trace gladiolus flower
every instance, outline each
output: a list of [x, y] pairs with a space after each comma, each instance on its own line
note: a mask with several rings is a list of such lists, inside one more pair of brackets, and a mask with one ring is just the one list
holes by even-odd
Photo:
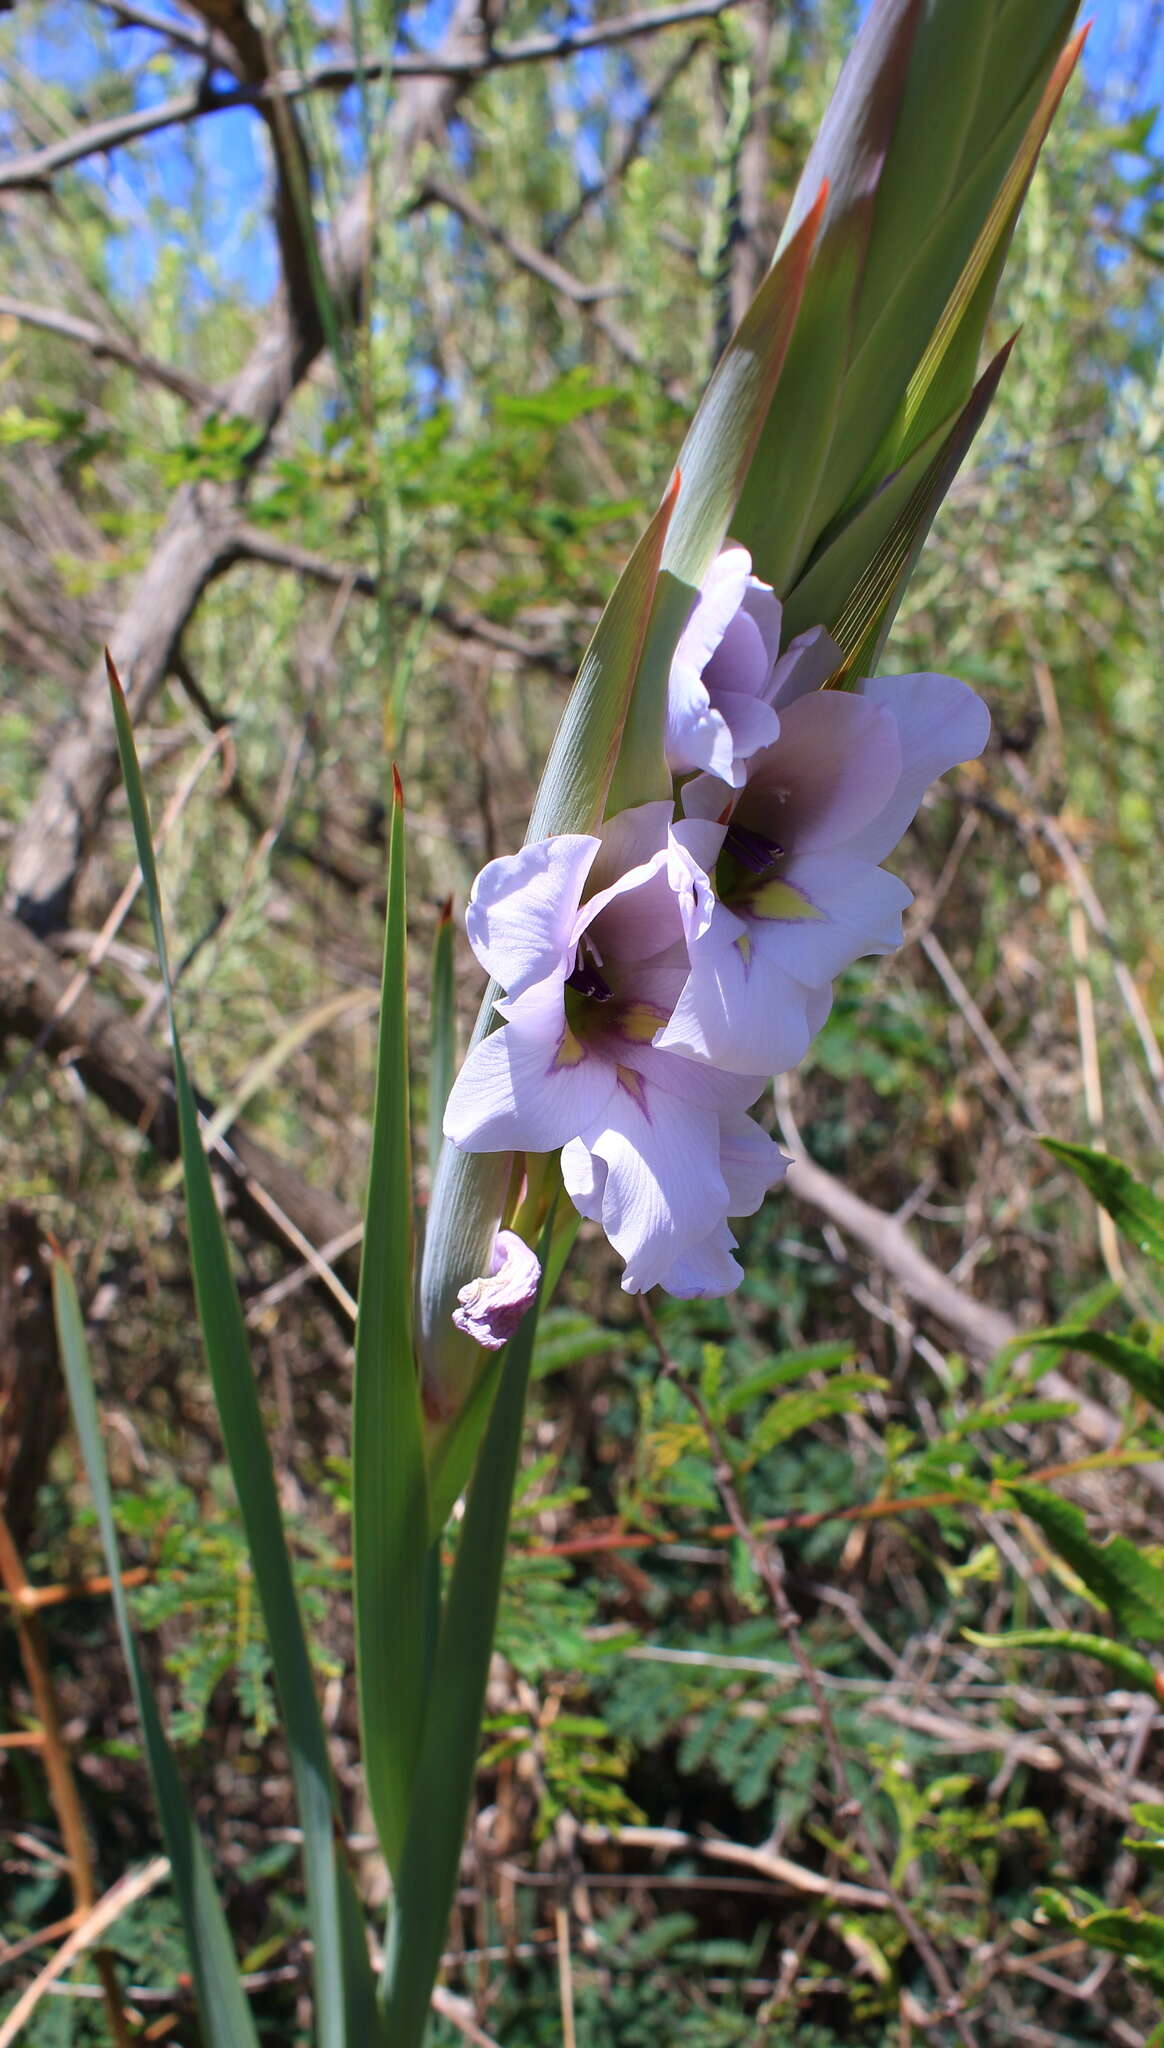
[[879, 866], [910, 824], [932, 779], [982, 751], [990, 729], [986, 707], [969, 687], [949, 676], [922, 674], [867, 680], [854, 693], [820, 689], [820, 679], [841, 657], [822, 634], [806, 642], [776, 696], [780, 738], [750, 758], [746, 784], [737, 793], [710, 775], [696, 778], [682, 792], [688, 815], [724, 826], [723, 849], [716, 867], [717, 902], [689, 941], [691, 973], [656, 1043], [732, 1072], [781, 1072], [798, 1063], [827, 1015], [834, 975], [861, 956], [889, 952], [902, 942], [901, 916], [913, 898], [906, 885]]
[[695, 820], [673, 834], [669, 802], [642, 805], [609, 821], [601, 836], [565, 835], [489, 864], [475, 884], [466, 925], [479, 960], [511, 993], [497, 1006], [505, 1025], [472, 1049], [448, 1099], [444, 1135], [467, 1150], [550, 1152], [565, 1146], [566, 1188], [583, 1214], [596, 1214], [627, 1265], [623, 1286], [637, 1292], [676, 1274], [688, 1292], [704, 1292], [699, 1276], [714, 1271], [716, 1293], [739, 1281], [725, 1232], [728, 1215], [753, 1209], [787, 1164], [773, 1144], [741, 1114], [762, 1090], [765, 1076], [723, 1072], [655, 1044], [689, 972], [689, 939], [714, 909], [697, 846], [718, 850], [723, 831]]

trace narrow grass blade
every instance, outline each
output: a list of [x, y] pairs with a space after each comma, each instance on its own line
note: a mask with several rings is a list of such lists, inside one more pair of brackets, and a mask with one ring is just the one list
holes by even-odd
[[433, 949], [430, 992], [428, 1147], [430, 1178], [434, 1176], [442, 1145], [442, 1119], [456, 1069], [456, 1025], [454, 991], [454, 928], [451, 896], [441, 909]]
[[207, 1362], [266, 1627], [304, 1838], [304, 1865], [314, 1956], [317, 2037], [323, 2048], [347, 2048], [351, 2039], [378, 2040], [374, 1985], [366, 1952], [359, 1963], [348, 1931], [355, 1907], [337, 1815], [328, 1751], [279, 1508], [274, 1473], [250, 1358], [246, 1331], [177, 1029], [147, 804], [126, 704], [117, 675], [109, 662], [115, 726], [134, 835], [162, 973], [170, 1026], [194, 1285]]
[[242, 1987], [237, 1963], [203, 1843], [197, 1832], [132, 1631], [121, 1575], [119, 1552], [97, 1406], [81, 1313], [72, 1278], [62, 1257], [53, 1260], [53, 1297], [62, 1364], [110, 1581], [114, 1615], [142, 1729], [149, 1769], [187, 1944], [198, 2005], [209, 2048], [258, 2048], [258, 2039]]
[[[511, 1505], [521, 1443], [524, 1406], [537, 1329], [540, 1295], [503, 1355], [496, 1394], [468, 1498], [439, 1637], [416, 1780], [415, 1796], [389, 1933], [384, 1983], [390, 2048], [420, 2048], [453, 1897], [477, 1753], [482, 1709], [494, 1634]], [[538, 1251], [545, 1268], [551, 1237], [547, 1228]]]
[[428, 1633], [429, 1512], [419, 1391], [412, 1340], [413, 1208], [408, 1060], [404, 808], [399, 778], [394, 771], [388, 866], [387, 908], [372, 1144], [357, 1319], [353, 1434], [353, 1565], [359, 1702], [367, 1789], [382, 1848], [394, 1876], [398, 1873], [412, 1798], [430, 1652]]

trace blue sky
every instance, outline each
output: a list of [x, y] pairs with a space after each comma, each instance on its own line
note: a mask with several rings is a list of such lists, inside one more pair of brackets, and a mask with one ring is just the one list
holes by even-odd
[[[180, 210], [191, 205], [198, 188], [217, 272], [260, 303], [268, 299], [274, 280], [274, 254], [265, 209], [265, 147], [256, 115], [241, 109], [213, 116], [189, 128], [161, 133], [94, 163], [87, 174], [105, 185], [114, 211], [125, 219], [126, 229], [111, 251], [111, 271], [130, 290], [149, 282], [164, 233], [181, 240]], [[157, 38], [142, 30], [113, 29], [99, 6], [80, 8], [75, 0], [48, 0], [30, 20], [23, 8], [8, 16], [0, 37], [0, 69], [6, 42], [14, 41], [25, 66], [83, 106], [94, 73], [114, 62], [133, 76], [136, 103], [152, 104], [188, 87], [198, 75], [192, 58], [160, 59]], [[1080, 11], [1093, 22], [1084, 57], [1084, 73], [1113, 121], [1164, 103], [1164, 0], [1094, 0]], [[586, 99], [611, 87], [604, 61], [596, 53], [558, 71], [560, 91], [574, 90]], [[431, 0], [411, 18], [413, 41], [422, 46], [438, 41], [452, 0]], [[545, 16], [548, 27], [577, 26], [592, 16], [588, 0], [567, 0]], [[192, 304], [210, 299], [220, 287], [194, 270], [189, 287]], [[178, 21], [190, 20], [163, 0], [153, 5]], [[1164, 147], [1164, 124], [1158, 112], [1152, 141]], [[76, 33], [81, 18], [90, 23], [90, 37]], [[593, 176], [596, 165], [581, 164], [583, 176]], [[861, 0], [862, 15], [872, 0]]]

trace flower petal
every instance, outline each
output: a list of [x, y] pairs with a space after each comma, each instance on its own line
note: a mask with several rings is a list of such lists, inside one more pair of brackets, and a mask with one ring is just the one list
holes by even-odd
[[754, 757], [736, 815], [740, 822], [771, 837], [791, 852], [802, 853], [833, 848], [847, 842], [885, 808], [897, 785], [903, 759], [895, 718], [874, 701], [836, 691], [819, 691], [798, 699], [781, 712], [781, 734], [776, 744]]
[[729, 1216], [750, 1216], [759, 1209], [768, 1191], [783, 1180], [791, 1163], [768, 1134], [747, 1115], [738, 1113], [721, 1118], [720, 1163], [729, 1191]]
[[751, 578], [751, 557], [746, 549], [737, 545], [722, 549], [708, 571], [693, 609], [676, 648], [676, 658], [700, 674], [706, 669], [741, 607]]
[[980, 756], [989, 738], [990, 720], [986, 706], [969, 686], [954, 678], [936, 674], [922, 673], [865, 680], [859, 685], [861, 700], [890, 712], [897, 727], [902, 761], [896, 786], [881, 809], [843, 843], [843, 851], [879, 862], [896, 846], [914, 818], [928, 785], [955, 765]]
[[[831, 853], [796, 857], [781, 865], [778, 890], [790, 893], [789, 914], [764, 913], [765, 893], [761, 887], [745, 919], [752, 946], [808, 987], [827, 983], [859, 957], [892, 951], [902, 943], [901, 915], [913, 899], [910, 890], [898, 878], [865, 861]], [[799, 898], [808, 914], [800, 917], [793, 906]]]
[[669, 681], [665, 734], [665, 756], [674, 773], [703, 769], [738, 787], [743, 781], [745, 757], [774, 739], [779, 725], [774, 715], [758, 716], [770, 701], [783, 609], [771, 588], [750, 575], [750, 558], [744, 548], [727, 547], [714, 561], [675, 651]]
[[602, 1119], [581, 1133], [585, 1147], [605, 1165], [601, 1219], [607, 1237], [627, 1264], [622, 1283], [625, 1292], [641, 1292], [658, 1283], [677, 1256], [707, 1235], [709, 1217], [725, 1217], [729, 1190], [718, 1168], [719, 1122], [715, 1111], [693, 1107], [677, 1098], [646, 1087], [637, 1095], [619, 1085]]
[[823, 627], [814, 627], [793, 640], [780, 658], [773, 676], [770, 700], [780, 712], [799, 698], [820, 690], [828, 679], [841, 665], [844, 657], [841, 650]]
[[615, 1069], [594, 1057], [567, 1030], [560, 984], [540, 984], [507, 1008], [508, 1023], [471, 1049], [448, 1097], [443, 1126], [445, 1137], [468, 1151], [524, 1150], [537, 1153], [555, 1151], [602, 1112], [616, 1085]]
[[454, 1325], [486, 1349], [501, 1349], [522, 1321], [536, 1295], [541, 1272], [540, 1263], [530, 1248], [513, 1231], [501, 1230], [496, 1237], [490, 1275], [478, 1277], [458, 1291], [458, 1308], [451, 1313]]
[[596, 1158], [578, 1138], [573, 1138], [563, 1147], [560, 1162], [564, 1189], [580, 1215], [589, 1220], [600, 1222], [602, 1217], [602, 1200], [607, 1170], [604, 1162]]
[[601, 842], [591, 835], [563, 834], [524, 847], [519, 853], [493, 860], [476, 876], [466, 915], [466, 930], [475, 955], [489, 974], [499, 982], [512, 1000], [549, 975], [572, 968], [571, 934], [581, 893]]
[[720, 906], [705, 938], [691, 949], [691, 973], [670, 1020], [655, 1042], [660, 1049], [687, 1055], [704, 1073], [704, 1061], [720, 1072], [767, 1077], [795, 1066], [805, 1054], [813, 1034], [808, 1021], [809, 988], [752, 944], [748, 925]]
[[732, 1255], [736, 1247], [735, 1240], [726, 1221], [699, 1244], [680, 1255], [664, 1273], [659, 1283], [668, 1293], [683, 1299], [719, 1298], [736, 1290], [743, 1277], [743, 1270]]

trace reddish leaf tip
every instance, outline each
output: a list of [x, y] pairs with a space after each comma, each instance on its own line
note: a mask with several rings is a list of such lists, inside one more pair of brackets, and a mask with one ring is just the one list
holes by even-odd
[[107, 676], [110, 687], [124, 707], [126, 703], [125, 691], [111, 653], [107, 645], [103, 650]]
[[392, 765], [393, 807], [404, 809], [404, 795], [402, 782], [398, 770], [397, 764], [393, 761]]
[[438, 923], [442, 927], [452, 922], [453, 916], [453, 906], [454, 900], [451, 892], [443, 901], [438, 914]]

